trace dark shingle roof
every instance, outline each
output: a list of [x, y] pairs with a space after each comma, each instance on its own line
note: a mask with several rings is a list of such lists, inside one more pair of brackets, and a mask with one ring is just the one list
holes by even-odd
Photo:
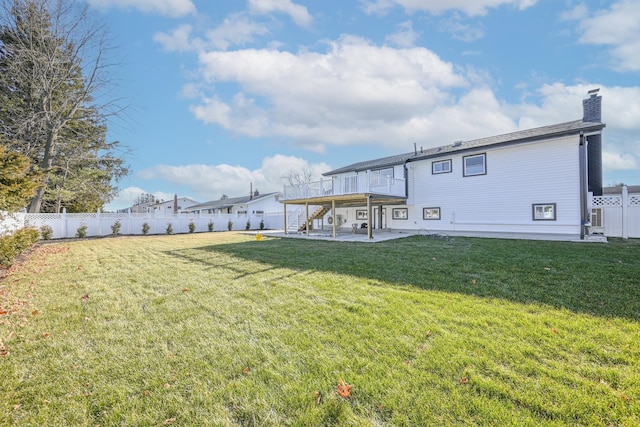
[[244, 196], [217, 200], [205, 202], [200, 204], [188, 207], [188, 210], [207, 209], [222, 209], [230, 207], [234, 205], [257, 201], [263, 198], [271, 196], [278, 193], [273, 192], [273, 193], [260, 194], [251, 198], [250, 196]]
[[581, 132], [598, 131], [605, 127], [605, 124], [597, 122], [586, 122], [582, 120], [569, 122], [536, 128], [468, 141], [461, 141], [453, 144], [422, 150], [418, 154], [414, 152], [355, 163], [323, 174], [324, 176], [350, 172], [356, 172], [387, 167], [402, 164], [409, 161], [413, 161], [440, 156], [455, 152], [471, 150], [485, 147], [528, 142], [566, 135], [577, 134]]

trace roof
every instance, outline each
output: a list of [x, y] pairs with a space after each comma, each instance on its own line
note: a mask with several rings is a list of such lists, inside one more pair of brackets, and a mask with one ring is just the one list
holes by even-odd
[[589, 122], [581, 120], [578, 120], [559, 124], [541, 127], [494, 136], [468, 141], [462, 141], [447, 145], [414, 152], [355, 163], [323, 174], [325, 176], [343, 173], [385, 168], [412, 161], [441, 156], [446, 154], [494, 146], [531, 142], [561, 136], [578, 134], [582, 132], [591, 132], [603, 130], [605, 124], [598, 122]]
[[244, 196], [217, 200], [205, 202], [200, 204], [191, 206], [188, 208], [189, 210], [208, 209], [222, 209], [231, 207], [235, 205], [252, 203], [257, 201], [280, 193], [274, 192], [271, 193], [261, 194], [254, 196]]
[[[603, 190], [603, 194], [621, 194], [622, 192], [622, 185], [617, 185], [619, 186], [608, 187], [604, 187]], [[640, 193], [640, 185], [627, 185], [628, 193]]]

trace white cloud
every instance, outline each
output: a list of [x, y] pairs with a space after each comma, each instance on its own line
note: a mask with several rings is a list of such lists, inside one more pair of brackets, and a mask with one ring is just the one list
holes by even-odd
[[157, 165], [139, 172], [137, 177], [147, 180], [161, 180], [166, 182], [168, 186], [174, 185], [185, 186], [192, 190], [198, 201], [216, 200], [223, 194], [233, 197], [248, 194], [251, 185], [262, 193], [282, 191], [283, 185], [281, 176], [290, 170], [300, 170], [305, 168], [311, 171], [314, 179], [320, 179], [322, 173], [332, 168], [324, 163], [311, 164], [305, 160], [296, 157], [280, 155], [275, 155], [264, 159], [260, 168], [252, 170], [242, 166], [233, 166], [224, 164], [216, 165], [206, 165], [202, 164], [178, 166], [162, 165]]
[[154, 13], [174, 17], [179, 17], [196, 13], [196, 8], [194, 4], [191, 0], [85, 0], [92, 6], [102, 9], [107, 9], [111, 7], [116, 7], [124, 9], [137, 9], [146, 13]]
[[249, 0], [249, 9], [252, 13], [259, 14], [269, 14], [273, 12], [280, 12], [289, 15], [298, 26], [304, 27], [308, 27], [312, 24], [313, 20], [306, 7], [294, 3], [290, 0]]
[[208, 31], [207, 35], [211, 45], [216, 48], [224, 50], [233, 45], [244, 45], [254, 41], [254, 35], [266, 35], [269, 31], [265, 25], [258, 23], [252, 21], [242, 14], [234, 14], [224, 19], [221, 25], [212, 30]]
[[579, 23], [580, 43], [609, 46], [617, 67], [622, 71], [636, 71], [640, 70], [640, 20], [640, 3], [636, 0], [621, 0], [613, 3], [608, 10], [599, 10], [590, 15], [585, 6], [579, 6], [564, 14], [565, 19], [577, 20]]
[[377, 46], [357, 37], [345, 37], [331, 43], [327, 52], [302, 51], [295, 54], [281, 51], [248, 49], [227, 52], [213, 51], [200, 54], [202, 78], [215, 88], [226, 83], [238, 84], [243, 90], [227, 100], [220, 95], [204, 97], [190, 109], [198, 119], [244, 135], [259, 137], [281, 136], [290, 138], [301, 145], [313, 146], [317, 150], [322, 150], [322, 144], [339, 145], [373, 143], [386, 145], [407, 144], [406, 137], [412, 140], [421, 135], [415, 121], [437, 107], [450, 104], [452, 100], [449, 90], [468, 86], [468, 80], [451, 64], [443, 61], [431, 51], [421, 48], [397, 49]]
[[449, 0], [445, 1], [441, 0], [361, 0], [362, 7], [365, 12], [371, 14], [385, 14], [395, 6], [400, 6], [410, 13], [416, 11], [425, 11], [434, 14], [439, 14], [450, 10], [463, 12], [465, 14], [471, 16], [487, 14], [488, 9], [498, 7], [504, 5], [512, 5], [517, 7], [521, 10], [533, 6], [538, 0]]
[[153, 36], [154, 41], [160, 43], [166, 51], [200, 51], [208, 48], [225, 50], [232, 46], [241, 46], [255, 41], [255, 36], [261, 36], [267, 34], [270, 30], [264, 25], [253, 21], [243, 14], [232, 14], [224, 19], [217, 27], [207, 31], [204, 39], [193, 35], [194, 30], [192, 26], [188, 24], [181, 25], [172, 30], [170, 33], [158, 32]]
[[198, 39], [191, 39], [192, 25], [185, 24], [174, 29], [170, 34], [162, 32], [158, 32], [153, 36], [153, 40], [161, 44], [166, 51], [187, 51], [196, 49], [202, 45], [202, 41]]
[[472, 42], [484, 37], [484, 30], [480, 24], [474, 26], [463, 23], [463, 20], [458, 13], [454, 13], [450, 18], [446, 18], [441, 21], [439, 25], [439, 30], [451, 34], [453, 38], [466, 42]]
[[639, 158], [629, 153], [614, 153], [603, 150], [603, 154], [602, 158], [603, 164], [603, 169], [610, 170], [629, 170], [636, 169], [640, 168]]
[[390, 35], [386, 37], [387, 42], [395, 45], [401, 47], [412, 47], [417, 39], [419, 35], [414, 29], [411, 21], [407, 21], [400, 24], [397, 32]]

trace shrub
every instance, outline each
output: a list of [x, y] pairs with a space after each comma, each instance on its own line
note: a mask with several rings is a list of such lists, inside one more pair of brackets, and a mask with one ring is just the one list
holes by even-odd
[[209, 232], [213, 232], [214, 230], [214, 222], [210, 220], [208, 224], [208, 230]]
[[51, 226], [47, 225], [44, 225], [40, 227], [40, 235], [42, 240], [51, 240], [53, 236], [53, 230]]
[[14, 232], [13, 234], [0, 236], [0, 266], [4, 267], [8, 267], [12, 265], [16, 257], [35, 244], [39, 237], [39, 231], [34, 228], [24, 228]]
[[149, 233], [150, 229], [150, 228], [149, 224], [145, 222], [142, 226], [142, 231], [143, 235], [147, 235]]
[[116, 220], [114, 224], [111, 226], [112, 234], [116, 235], [120, 234], [121, 227], [121, 223], [120, 220]]
[[230, 219], [228, 222], [227, 227], [228, 225], [228, 229], [230, 232], [233, 228], [233, 221]]
[[170, 234], [168, 235], [174, 234], [173, 227], [172, 228], [172, 223], [168, 223], [168, 225], [166, 229], [166, 234]]
[[196, 229], [196, 225], [192, 220], [188, 225], [189, 233], [194, 233]]
[[79, 238], [85, 238], [87, 235], [87, 225], [83, 224], [81, 224], [81, 226], [77, 229], [76, 233], [76, 237]]
[[247, 220], [246, 226], [245, 228], [246, 230], [250, 230], [251, 226], [251, 224], [250, 220]]
[[264, 230], [265, 229], [264, 220], [265, 219], [261, 219], [259, 226], [260, 231], [261, 230]]

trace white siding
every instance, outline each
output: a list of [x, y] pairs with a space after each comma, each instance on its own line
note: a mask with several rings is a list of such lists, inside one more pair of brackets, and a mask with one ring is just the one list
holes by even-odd
[[[391, 221], [391, 228], [424, 228], [429, 230], [456, 231], [519, 232], [565, 234], [580, 234], [579, 140], [578, 135], [546, 141], [473, 151], [409, 163], [409, 221]], [[463, 177], [463, 156], [486, 153], [486, 175]], [[532, 204], [555, 203], [557, 216], [556, 221], [533, 221], [532, 216]], [[433, 175], [430, 170], [432, 161], [452, 159], [452, 172]], [[441, 211], [441, 220], [422, 220], [422, 207], [439, 207]]]

